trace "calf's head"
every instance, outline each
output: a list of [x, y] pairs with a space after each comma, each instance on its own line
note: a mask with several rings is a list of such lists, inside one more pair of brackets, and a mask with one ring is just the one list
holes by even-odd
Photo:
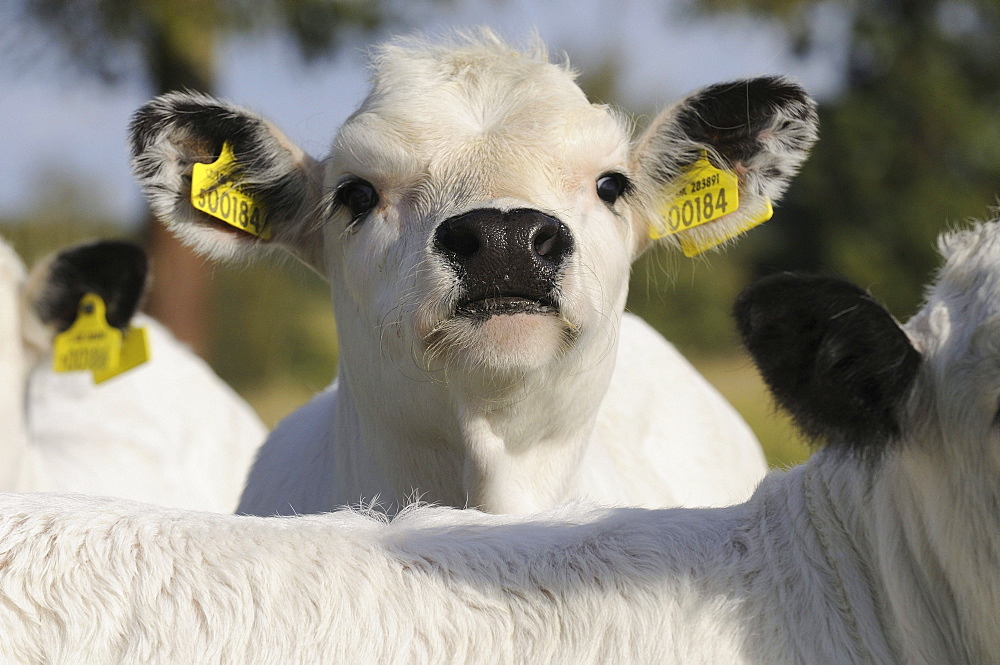
[[[402, 39], [380, 48], [373, 60], [372, 92], [340, 129], [326, 158], [317, 163], [257, 113], [196, 93], [169, 93], [138, 110], [131, 125], [133, 167], [159, 218], [193, 246], [215, 257], [235, 257], [268, 245], [283, 246], [329, 279], [344, 347], [376, 346], [370, 361], [412, 359], [421, 368], [457, 366], [490, 374], [531, 371], [584, 348], [606, 356], [626, 299], [630, 263], [650, 244], [650, 229], [663, 225], [656, 208], [689, 166], [702, 156], [738, 177], [740, 209], [686, 233], [699, 235], [699, 242], [730, 237], [779, 198], [816, 137], [816, 117], [813, 103], [797, 85], [776, 76], [708, 86], [662, 112], [635, 142], [624, 119], [607, 106], [589, 103], [566, 65], [551, 63], [541, 46], [520, 52], [487, 32], [446, 45]], [[190, 202], [192, 165], [213, 162], [226, 144], [237, 162], [229, 180], [264, 208], [270, 233], [268, 241], [240, 232], [195, 209]]]
[[35, 264], [27, 278], [22, 295], [23, 320], [22, 331], [26, 346], [38, 357], [50, 350], [53, 337], [69, 328], [77, 318], [80, 301], [86, 293], [99, 295], [105, 304], [105, 315], [109, 325], [124, 330], [138, 309], [147, 286], [147, 256], [140, 247], [130, 242], [106, 240], [80, 243], [54, 253]]

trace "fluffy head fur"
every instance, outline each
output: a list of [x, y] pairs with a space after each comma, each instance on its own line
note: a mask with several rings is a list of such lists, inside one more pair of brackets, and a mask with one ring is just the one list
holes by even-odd
[[[169, 94], [139, 110], [130, 126], [134, 169], [160, 217], [207, 254], [234, 255], [241, 244], [260, 244], [218, 224], [190, 207], [186, 176], [195, 161], [212, 161], [225, 140], [233, 146], [240, 169], [234, 180], [265, 203], [277, 239], [329, 277], [335, 289], [335, 306], [375, 309], [367, 323], [403, 333], [402, 353], [421, 355], [433, 339], [449, 361], [507, 374], [536, 370], [565, 352], [561, 344], [535, 354], [523, 352], [553, 336], [546, 329], [573, 331], [572, 341], [608, 337], [609, 316], [622, 310], [631, 260], [647, 245], [652, 202], [703, 150], [740, 177], [742, 209], [696, 233], [723, 236], [779, 196], [816, 137], [815, 105], [798, 86], [777, 76], [704, 88], [663, 113], [632, 149], [628, 123], [608, 107], [589, 103], [566, 64], [552, 63], [540, 42], [521, 52], [485, 30], [438, 43], [416, 38], [398, 39], [378, 49], [372, 59], [372, 92], [341, 129], [322, 167], [315, 165], [257, 114], [196, 94]], [[566, 225], [580, 250], [564, 267], [554, 294], [562, 317], [524, 316], [523, 326], [499, 316], [474, 324], [455, 318], [454, 304], [462, 292], [461, 280], [430, 242], [441, 221], [486, 207], [506, 212], [520, 207], [550, 215]], [[359, 211], [346, 202], [359, 182], [370, 191], [370, 206]], [[609, 202], [599, 198], [597, 184], [606, 175], [621, 182]], [[313, 190], [322, 168], [322, 197]]]

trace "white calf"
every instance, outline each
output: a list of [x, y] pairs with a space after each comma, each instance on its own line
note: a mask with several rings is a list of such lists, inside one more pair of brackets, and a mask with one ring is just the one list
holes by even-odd
[[748, 289], [736, 307], [743, 337], [775, 395], [807, 432], [827, 441], [805, 466], [769, 476], [745, 505], [712, 509], [608, 509], [567, 506], [530, 518], [437, 508], [411, 508], [390, 522], [348, 511], [319, 516], [264, 518], [183, 513], [127, 503], [60, 496], [0, 496], [0, 657], [16, 662], [383, 663], [740, 663], [760, 665], [831, 663], [991, 663], [1000, 661], [1000, 464], [998, 458], [1000, 383], [1000, 222], [944, 237], [946, 264], [923, 309], [903, 328], [865, 292], [840, 280], [780, 275]]
[[0, 444], [0, 489], [15, 490], [32, 483], [37, 475], [27, 444], [28, 438], [25, 414], [25, 382], [29, 361], [22, 337], [22, 286], [26, 276], [25, 268], [20, 258], [10, 246], [0, 239], [0, 365], [3, 369], [0, 373], [0, 421], [3, 425], [3, 440]]
[[[693, 244], [735, 235], [779, 197], [816, 136], [814, 104], [799, 87], [781, 78], [764, 78], [710, 86], [663, 112], [633, 145], [623, 119], [606, 107], [588, 102], [565, 65], [550, 63], [541, 46], [522, 54], [488, 34], [445, 46], [413, 40], [394, 41], [377, 52], [371, 94], [340, 130], [328, 158], [317, 164], [259, 115], [203, 95], [171, 93], [138, 110], [131, 127], [133, 167], [158, 216], [191, 245], [218, 258], [246, 255], [272, 243], [284, 247], [330, 279], [341, 352], [337, 382], [282, 423], [264, 444], [239, 510], [260, 515], [319, 511], [377, 496], [390, 505], [416, 493], [427, 500], [497, 512], [526, 512], [578, 497], [648, 505], [729, 503], [746, 497], [766, 470], [760, 448], [743, 421], [669, 344], [624, 310], [631, 262], [651, 244], [650, 229], [664, 223], [656, 209], [700, 154], [736, 174], [740, 203], [716, 193], [713, 176], [689, 186], [712, 189], [696, 209], [720, 206], [728, 215], [685, 232]], [[227, 178], [254, 200], [272, 235], [268, 241], [234, 229], [191, 205], [214, 200], [211, 187], [192, 189], [192, 165], [218, 158], [228, 144], [237, 163]]]
[[[68, 248], [35, 267], [26, 283], [19, 259], [4, 245], [3, 262], [16, 267], [2, 277], [2, 298], [18, 304], [13, 316], [0, 314], [5, 325], [4, 342], [14, 340], [6, 356], [21, 369], [5, 377], [11, 379], [0, 402], [13, 411], [3, 419], [7, 433], [0, 468], [6, 475], [0, 489], [21, 491], [56, 490], [123, 497], [172, 507], [228, 512], [234, 511], [256, 451], [267, 431], [251, 408], [213, 373], [209, 367], [154, 320], [135, 312], [146, 283], [146, 257], [138, 247], [121, 242], [98, 242]], [[147, 329], [151, 360], [97, 386], [88, 372], [57, 373], [52, 370], [51, 347], [54, 334], [72, 325], [83, 293], [96, 292], [107, 302], [109, 324], [122, 328], [129, 323]]]

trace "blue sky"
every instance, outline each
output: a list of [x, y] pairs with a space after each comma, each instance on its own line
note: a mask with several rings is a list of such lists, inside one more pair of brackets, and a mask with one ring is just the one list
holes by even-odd
[[[565, 51], [578, 70], [596, 66], [612, 53], [622, 66], [618, 87], [623, 101], [633, 108], [657, 108], [698, 87], [723, 80], [766, 73], [783, 73], [797, 78], [819, 99], [836, 93], [843, 58], [844, 17], [824, 8], [814, 18], [820, 47], [809, 61], [792, 58], [786, 36], [776, 24], [738, 17], [694, 21], [682, 1], [630, 0], [603, 1], [595, 0], [454, 0], [450, 3], [430, 4], [418, 1], [395, 5], [405, 8], [405, 22], [390, 29], [391, 34], [419, 30], [437, 33], [456, 27], [488, 25], [512, 40], [523, 40], [536, 30], [554, 52]], [[40, 202], [55, 180], [66, 179], [80, 183], [80, 208], [97, 207], [101, 213], [127, 223], [141, 219], [143, 205], [128, 169], [124, 136], [129, 117], [151, 94], [140, 79], [108, 86], [95, 77], [85, 77], [49, 52], [41, 36], [12, 38], [25, 26], [9, 25], [0, 42], [0, 149], [4, 177], [0, 179], [0, 216], [24, 215]], [[312, 155], [323, 156], [338, 126], [363, 99], [367, 87], [364, 59], [365, 42], [348, 43], [336, 57], [311, 65], [303, 64], [293, 45], [273, 34], [256, 34], [227, 41], [219, 51], [217, 94], [264, 113]], [[8, 57], [3, 55], [37, 39], [39, 57]]]

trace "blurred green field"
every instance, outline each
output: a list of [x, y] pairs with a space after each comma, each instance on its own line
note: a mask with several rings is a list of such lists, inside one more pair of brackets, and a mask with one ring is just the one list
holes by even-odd
[[692, 358], [692, 362], [741, 414], [756, 434], [761, 442], [770, 467], [784, 468], [798, 464], [806, 459], [811, 451], [785, 413], [777, 410], [758, 373], [746, 355], [732, 355], [727, 357], [705, 358]]

